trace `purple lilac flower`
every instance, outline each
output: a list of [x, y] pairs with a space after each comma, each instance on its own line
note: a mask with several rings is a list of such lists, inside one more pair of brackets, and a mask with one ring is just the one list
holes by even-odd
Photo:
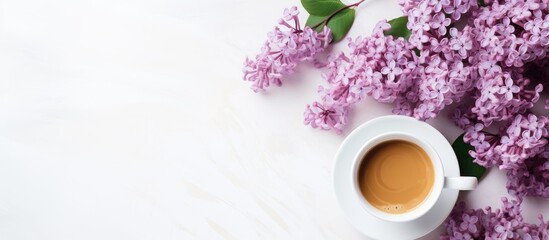
[[327, 100], [322, 102], [315, 102], [311, 105], [307, 105], [306, 110], [304, 113], [305, 119], [305, 124], [310, 124], [314, 128], [318, 128], [324, 130], [334, 130], [338, 133], [341, 133], [342, 130], [347, 121], [347, 107], [338, 103], [339, 102], [332, 101], [327, 98]]
[[[469, 36], [468, 31], [458, 32], [459, 31], [455, 28], [451, 28], [449, 32], [450, 34], [450, 40], [449, 44], [450, 44], [452, 50], [456, 51], [462, 59], [466, 59], [468, 56], [468, 51], [469, 51], [473, 48], [473, 44], [471, 36]], [[469, 29], [471, 28], [466, 28]]]
[[446, 4], [443, 8], [444, 12], [451, 15], [454, 20], [459, 20], [461, 17], [461, 15], [467, 12], [471, 6], [471, 5], [475, 5], [476, 7], [476, 1], [458, 0], [447, 0], [448, 4]]
[[478, 231], [476, 224], [478, 221], [478, 217], [473, 215], [473, 216], [464, 213], [462, 217], [463, 221], [460, 225], [460, 230], [464, 231], [468, 231], [469, 233], [474, 234]]
[[525, 223], [523, 218], [520, 207], [522, 200], [521, 198], [510, 200], [506, 198], [502, 198], [502, 208], [493, 210], [489, 207], [482, 209], [471, 209], [467, 208], [464, 202], [458, 202], [445, 223], [447, 232], [441, 236], [441, 239], [464, 239], [469, 237], [476, 239], [540, 239], [544, 240], [549, 238], [549, 229], [548, 222], [544, 221], [541, 215], [539, 216], [540, 224]]
[[417, 5], [423, 0], [399, 0], [399, 5], [400, 5], [403, 12], [407, 12], [411, 9], [417, 7]]
[[521, 196], [537, 196], [547, 198], [549, 198], [549, 162], [546, 157], [538, 156], [525, 162], [525, 164], [521, 166], [507, 171], [507, 187], [512, 195]]
[[253, 59], [246, 58], [243, 69], [244, 75], [244, 80], [253, 82], [251, 88], [256, 92], [264, 91], [271, 85], [281, 86], [282, 82], [282, 78], [293, 71], [299, 62], [312, 60], [314, 56], [325, 49], [331, 41], [331, 31], [325, 26], [322, 32], [318, 33], [309, 27], [301, 29], [298, 17], [299, 12], [296, 7], [284, 10], [284, 17], [279, 20], [279, 25], [275, 27], [273, 31], [268, 34], [268, 39], [264, 44], [259, 54]]

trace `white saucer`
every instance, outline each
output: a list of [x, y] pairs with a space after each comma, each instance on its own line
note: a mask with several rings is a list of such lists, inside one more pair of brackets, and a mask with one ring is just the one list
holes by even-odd
[[443, 167], [447, 177], [455, 177], [460, 176], [459, 165], [451, 146], [442, 134], [428, 124], [408, 117], [394, 115], [377, 118], [363, 124], [354, 130], [344, 141], [337, 152], [333, 174], [334, 180], [334, 188], [337, 200], [351, 224], [366, 236], [377, 239], [415, 239], [423, 236], [434, 230], [444, 221], [451, 211], [457, 199], [459, 190], [443, 189], [439, 200], [432, 209], [423, 216], [413, 221], [398, 223], [387, 222], [369, 214], [362, 206], [359, 198], [354, 192], [352, 181], [352, 167], [355, 156], [362, 146], [371, 138], [383, 133], [394, 131], [407, 132], [417, 136], [422, 136], [437, 152], [442, 160]]

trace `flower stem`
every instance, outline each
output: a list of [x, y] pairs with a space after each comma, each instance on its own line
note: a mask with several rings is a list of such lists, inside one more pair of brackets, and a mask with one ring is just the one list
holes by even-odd
[[335, 15], [344, 10], [350, 8], [355, 7], [359, 5], [365, 1], [366, 0], [361, 0], [358, 2], [353, 4], [347, 5], [338, 9], [318, 23], [311, 27], [312, 29], [316, 29], [318, 27], [328, 23]]

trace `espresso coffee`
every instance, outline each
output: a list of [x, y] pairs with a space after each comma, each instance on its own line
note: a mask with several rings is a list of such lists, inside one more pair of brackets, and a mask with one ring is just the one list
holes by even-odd
[[434, 173], [434, 167], [427, 153], [419, 146], [413, 143], [402, 140], [391, 140], [379, 144], [370, 149], [363, 158], [358, 169], [358, 185], [363, 196], [374, 207], [386, 213], [399, 214], [407, 212], [418, 206], [426, 199], [432, 188], [435, 180]]

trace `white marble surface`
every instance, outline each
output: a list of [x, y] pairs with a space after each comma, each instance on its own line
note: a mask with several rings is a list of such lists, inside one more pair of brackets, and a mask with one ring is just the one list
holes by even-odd
[[[309, 66], [301, 66], [297, 74], [287, 79], [283, 88], [275, 88], [267, 95], [254, 94], [241, 79], [243, 57], [254, 55], [285, 7], [298, 4], [298, 1], [280, 0], [259, 1], [117, 0], [73, 1], [3, 0], [0, 4], [0, 240], [33, 239], [319, 239], [365, 239], [346, 221], [335, 200], [331, 183], [333, 157], [344, 136], [312, 129], [302, 124], [302, 113], [306, 104], [316, 99], [315, 87], [322, 82], [319, 71]], [[378, 19], [399, 16], [396, 0], [370, 0], [360, 7], [350, 36], [368, 34]], [[462, 196], [471, 206], [499, 205], [499, 198], [505, 195], [504, 174], [491, 170], [477, 190]], [[352, 118], [351, 129], [369, 119], [390, 113], [390, 107], [370, 100], [360, 104]], [[461, 133], [444, 115], [431, 122], [451, 141]], [[540, 209], [549, 209], [548, 201], [529, 199], [525, 205], [527, 219], [533, 220]], [[346, 48], [340, 43], [333, 51]]]

